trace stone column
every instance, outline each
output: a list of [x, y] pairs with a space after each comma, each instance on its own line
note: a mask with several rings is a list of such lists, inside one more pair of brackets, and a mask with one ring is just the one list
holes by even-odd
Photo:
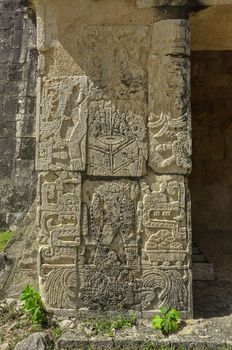
[[191, 262], [191, 247], [192, 239], [191, 235], [190, 200], [187, 176], [191, 170], [191, 138], [190, 83], [190, 38], [189, 21], [187, 17], [182, 15], [186, 12], [184, 7], [177, 8], [175, 6], [167, 8], [155, 8], [158, 15], [157, 20], [152, 27], [148, 74], [149, 85], [148, 90], [148, 111], [149, 157], [148, 162], [151, 172], [147, 179], [152, 178], [150, 189], [148, 190], [143, 198], [143, 202], [145, 214], [145, 233], [149, 238], [145, 246], [145, 252], [152, 263], [156, 271], [152, 270], [150, 265], [145, 273], [145, 285], [153, 284], [155, 289], [159, 285], [163, 292], [159, 294], [159, 305], [164, 305], [176, 308], [188, 317], [192, 315], [192, 285]]
[[[41, 74], [38, 87], [38, 107], [37, 168], [39, 172], [38, 203], [38, 223], [40, 228], [39, 279], [44, 302], [49, 310], [64, 313], [107, 311], [114, 311], [119, 309], [136, 310], [144, 316], [152, 315], [161, 305], [178, 309], [184, 315], [191, 315], [191, 286], [190, 255], [191, 245], [189, 204], [186, 174], [190, 171], [190, 157], [189, 62], [188, 23], [186, 19], [161, 19], [150, 26], [154, 17], [153, 11], [143, 13], [132, 3], [121, 2], [121, 13], [117, 12], [118, 0], [106, 2], [88, 0], [89, 7], [83, 7], [81, 17], [75, 0], [68, 0], [69, 8], [64, 1], [37, 0], [38, 34], [40, 57], [39, 65]], [[118, 17], [104, 16], [105, 6]], [[124, 16], [127, 9], [129, 18]], [[87, 8], [91, 8], [91, 17]]]

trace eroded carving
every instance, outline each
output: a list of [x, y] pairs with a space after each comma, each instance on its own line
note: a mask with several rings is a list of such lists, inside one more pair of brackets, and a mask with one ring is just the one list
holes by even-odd
[[87, 173], [90, 175], [115, 176], [142, 176], [146, 171], [147, 147], [145, 120], [146, 116], [134, 113], [130, 109], [130, 104], [127, 105], [120, 103], [115, 104], [110, 101], [99, 100], [91, 103], [89, 109], [88, 134], [88, 166]]
[[41, 104], [39, 116], [39, 130], [37, 154], [37, 170], [73, 170], [84, 170], [86, 162], [86, 141], [87, 119], [87, 93], [88, 89], [87, 78], [83, 77], [69, 77], [44, 79], [42, 83], [41, 100]]
[[173, 177], [169, 176], [161, 176], [157, 175], [151, 189], [147, 183], [143, 182], [140, 184], [143, 192], [143, 220], [145, 236], [144, 246], [142, 252], [143, 262], [143, 266], [165, 266], [188, 267], [189, 265], [188, 227], [187, 223], [186, 192], [186, 187], [184, 178], [180, 176]]
[[78, 261], [77, 257], [78, 249], [81, 243], [80, 221], [81, 211], [81, 178], [80, 174], [74, 172], [70, 173], [64, 171], [59, 173], [51, 172], [40, 174], [39, 181], [40, 194], [39, 223], [41, 230], [39, 237], [39, 241], [41, 245], [39, 253], [39, 275], [40, 285], [46, 305], [50, 309], [75, 309], [78, 295], [77, 275]]
[[154, 24], [152, 31], [152, 39], [153, 45], [150, 52], [149, 63], [149, 119], [148, 123], [149, 143], [150, 147], [149, 152], [149, 166], [156, 172], [163, 174], [185, 174], [190, 172], [191, 168], [191, 129], [190, 100], [190, 45], [189, 40], [190, 34], [188, 21], [184, 20], [173, 20], [169, 20], [159, 21]]
[[178, 310], [186, 310], [188, 307], [188, 300], [189, 296], [188, 285], [188, 281], [189, 277], [187, 272], [182, 273], [174, 270], [155, 270], [146, 271], [143, 275], [141, 281], [141, 290], [142, 288], [141, 298], [142, 302], [141, 303], [144, 310], [148, 309], [153, 310], [157, 309], [162, 306], [165, 306], [169, 308], [175, 308]]
[[118, 309], [120, 303], [123, 308], [133, 307], [135, 300], [138, 296], [136, 293], [136, 277], [139, 277], [139, 257], [138, 236], [135, 230], [135, 216], [136, 200], [138, 196], [138, 184], [131, 182], [119, 182], [98, 183], [92, 182], [86, 182], [84, 190], [90, 217], [89, 231], [85, 238], [85, 261], [83, 267], [83, 283], [81, 287], [81, 299], [86, 307], [91, 309], [95, 309], [99, 306], [104, 309]]
[[164, 113], [162, 112], [160, 116], [150, 115], [148, 123], [150, 146], [150, 159], [149, 164], [160, 172], [164, 171], [177, 172], [177, 173], [188, 172], [191, 170], [191, 159], [192, 145], [190, 133], [190, 116], [188, 113], [176, 119], [169, 113]]

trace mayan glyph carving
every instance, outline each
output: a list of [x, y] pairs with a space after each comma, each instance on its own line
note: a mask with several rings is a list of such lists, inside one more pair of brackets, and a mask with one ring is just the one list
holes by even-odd
[[142, 264], [143, 273], [141, 281], [142, 285], [142, 290], [145, 289], [142, 293], [142, 304], [145, 308], [154, 307], [154, 303], [159, 306], [168, 305], [183, 310], [187, 308], [190, 302], [188, 299], [190, 294], [188, 283], [189, 283], [190, 254], [191, 250], [189, 243], [191, 235], [189, 224], [189, 206], [187, 202], [186, 185], [184, 177], [180, 176], [162, 176], [156, 175], [151, 181], [151, 186], [145, 182], [141, 182], [141, 188], [143, 195], [142, 205], [143, 211], [143, 221], [142, 219], [143, 231]]
[[149, 140], [150, 147], [149, 154], [149, 164], [153, 170], [159, 173], [174, 173], [185, 174], [190, 172], [191, 168], [191, 154], [192, 150], [191, 139], [190, 89], [190, 61], [189, 57], [190, 53], [188, 20], [166, 20], [154, 24], [152, 37], [153, 45], [150, 55], [149, 63], [149, 75], [152, 79], [149, 88], [149, 118], [148, 122]]
[[132, 308], [139, 299], [138, 288], [136, 284], [136, 277], [139, 277], [139, 247], [138, 243], [139, 237], [135, 230], [135, 219], [136, 202], [139, 192], [139, 188], [137, 183], [129, 182], [114, 181], [102, 183], [87, 182], [84, 187], [86, 206], [90, 221], [88, 226], [89, 230], [85, 234], [84, 238], [85, 242], [85, 256], [82, 272], [83, 277], [80, 297], [84, 305], [91, 309], [96, 309], [100, 307], [104, 309], [113, 309], [117, 310], [119, 305], [125, 308]]
[[41, 245], [39, 255], [39, 275], [40, 285], [46, 305], [50, 309], [76, 309], [78, 284], [77, 279], [77, 273], [78, 263], [77, 256], [81, 235], [80, 229], [81, 207], [81, 177], [79, 173], [69, 173], [64, 171], [59, 173], [55, 172], [41, 173], [39, 179], [40, 196], [39, 199], [40, 203], [38, 217], [41, 230], [39, 238]]
[[145, 271], [141, 279], [141, 304], [143, 310], [153, 310], [157, 309], [162, 306], [170, 308], [175, 308], [178, 310], [185, 311], [190, 309], [191, 301], [191, 289], [189, 285], [189, 281], [191, 277], [187, 271], [167, 270], [163, 270], [154, 269]]
[[110, 176], [130, 176], [135, 177], [144, 175], [146, 171], [147, 147], [146, 116], [132, 111], [129, 103], [122, 103], [123, 101], [113, 103], [110, 101], [98, 100], [90, 103], [89, 109], [88, 128], [88, 164], [87, 175]]
[[59, 170], [84, 170], [86, 162], [86, 141], [87, 119], [87, 88], [88, 90], [87, 77], [72, 77], [54, 78], [48, 79], [44, 78], [41, 83], [41, 101], [38, 116], [38, 134], [37, 161], [37, 169], [45, 171], [50, 170], [56, 171]]
[[[126, 25], [126, 19], [104, 22], [97, 18], [93, 21], [102, 25], [90, 25], [91, 21], [79, 22], [79, 18], [70, 25], [73, 31], [72, 43], [67, 42], [70, 36], [57, 17], [57, 44], [55, 48], [40, 54], [44, 57], [44, 73], [39, 90], [37, 168], [40, 172], [38, 189], [39, 199], [38, 220], [40, 231], [39, 272], [40, 286], [45, 304], [49, 310], [76, 315], [96, 313], [96, 310], [115, 311], [120, 307], [125, 310], [134, 310], [145, 313], [153, 312], [160, 306], [174, 307], [185, 313], [191, 313], [190, 242], [191, 238], [189, 204], [186, 174], [191, 170], [191, 132], [189, 90], [189, 32], [187, 20], [161, 20], [148, 25]], [[51, 7], [60, 7], [59, 3], [52, 2]], [[60, 75], [66, 61], [64, 76]], [[46, 10], [40, 16], [46, 16]]]
[[150, 165], [155, 168], [159, 169], [159, 172], [162, 172], [162, 168], [166, 172], [177, 172], [175, 173], [189, 172], [191, 168], [191, 152], [192, 146], [190, 134], [190, 117], [187, 113], [180, 117], [175, 119], [169, 112], [167, 113], [162, 112], [159, 116], [150, 113], [148, 124], [150, 144]]

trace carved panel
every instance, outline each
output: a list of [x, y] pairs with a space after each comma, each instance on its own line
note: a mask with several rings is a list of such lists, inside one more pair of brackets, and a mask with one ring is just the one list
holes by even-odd
[[84, 196], [87, 219], [84, 218], [84, 222], [89, 219], [88, 230], [84, 234], [84, 238], [85, 246], [83, 254], [82, 277], [82, 283], [80, 291], [80, 298], [84, 305], [90, 309], [96, 309], [100, 308], [108, 310], [117, 309], [120, 305], [124, 308], [131, 308], [139, 302], [139, 287], [137, 279], [140, 275], [140, 264], [139, 255], [138, 236], [135, 229], [136, 221], [135, 217], [136, 201], [139, 193], [138, 183], [117, 181], [109, 182], [93, 182], [87, 181], [84, 186]]
[[142, 237], [142, 264], [143, 274], [141, 280], [142, 296], [141, 294], [143, 308], [166, 305], [164, 306], [174, 307], [180, 310], [187, 310], [190, 304], [189, 276], [191, 245], [191, 234], [189, 218], [190, 213], [190, 209], [188, 201], [188, 193], [186, 187], [186, 179], [182, 176], [153, 175], [147, 178], [151, 185], [145, 182], [141, 182], [141, 189], [143, 194], [143, 198], [139, 208], [143, 213], [142, 224], [140, 230]]
[[190, 61], [189, 57], [190, 53], [188, 20], [165, 20], [156, 23], [153, 28], [153, 33], [152, 37], [153, 45], [150, 55], [149, 66], [149, 119], [148, 123], [149, 141], [150, 146], [149, 153], [149, 164], [153, 170], [159, 173], [177, 173], [182, 174], [189, 173], [191, 169], [191, 130], [190, 99]]
[[161, 306], [174, 307], [181, 311], [191, 311], [191, 280], [190, 265], [191, 241], [189, 196], [185, 174], [191, 170], [191, 139], [189, 75], [189, 32], [187, 20], [165, 20], [156, 22], [151, 28], [144, 26], [80, 26], [70, 51], [84, 76], [43, 78], [39, 92], [37, 169], [43, 171], [39, 176], [38, 197], [38, 221], [40, 229], [39, 273], [40, 287], [47, 308], [54, 311], [97, 310], [118, 310], [119, 306], [127, 310], [151, 311]]
[[51, 170], [55, 171], [60, 170], [84, 170], [86, 161], [86, 141], [87, 119], [87, 95], [88, 91], [87, 82], [87, 77], [72, 77], [54, 78], [48, 79], [44, 78], [41, 85], [41, 102], [38, 114], [38, 125], [39, 131], [37, 149], [37, 170]]
[[145, 271], [142, 276], [141, 281], [141, 305], [143, 310], [157, 310], [159, 307], [164, 306], [170, 308], [175, 308], [180, 311], [190, 313], [191, 311], [191, 274], [189, 270], [178, 270], [180, 271], [174, 269], [170, 270], [154, 269], [150, 269]]
[[77, 273], [78, 263], [77, 256], [78, 248], [81, 243], [80, 221], [81, 209], [81, 179], [80, 174], [74, 172], [70, 173], [64, 171], [59, 173], [55, 172], [41, 173], [39, 177], [39, 199], [40, 203], [38, 215], [41, 230], [39, 240], [41, 247], [39, 253], [39, 273], [40, 285], [46, 305], [50, 309], [75, 309], [77, 302], [77, 294], [78, 288]]
[[112, 101], [98, 100], [90, 103], [89, 109], [88, 132], [88, 166], [87, 173], [90, 175], [115, 176], [141, 176], [145, 174], [146, 170], [147, 148], [147, 139], [145, 122], [147, 117], [138, 112], [134, 112], [130, 107], [130, 103], [121, 101], [113, 104]]

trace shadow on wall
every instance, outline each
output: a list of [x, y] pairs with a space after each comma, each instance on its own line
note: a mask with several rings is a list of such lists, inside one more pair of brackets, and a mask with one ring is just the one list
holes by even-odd
[[232, 310], [232, 261], [231, 257], [232, 247], [232, 217], [231, 213], [232, 201], [232, 104], [231, 96], [232, 92], [232, 51], [197, 51], [192, 53], [192, 116], [193, 138], [193, 169], [190, 179], [190, 184], [192, 203], [193, 239], [209, 261], [214, 264], [215, 281], [210, 282], [194, 282], [194, 298], [195, 314], [199, 316], [222, 316], [231, 314]]

